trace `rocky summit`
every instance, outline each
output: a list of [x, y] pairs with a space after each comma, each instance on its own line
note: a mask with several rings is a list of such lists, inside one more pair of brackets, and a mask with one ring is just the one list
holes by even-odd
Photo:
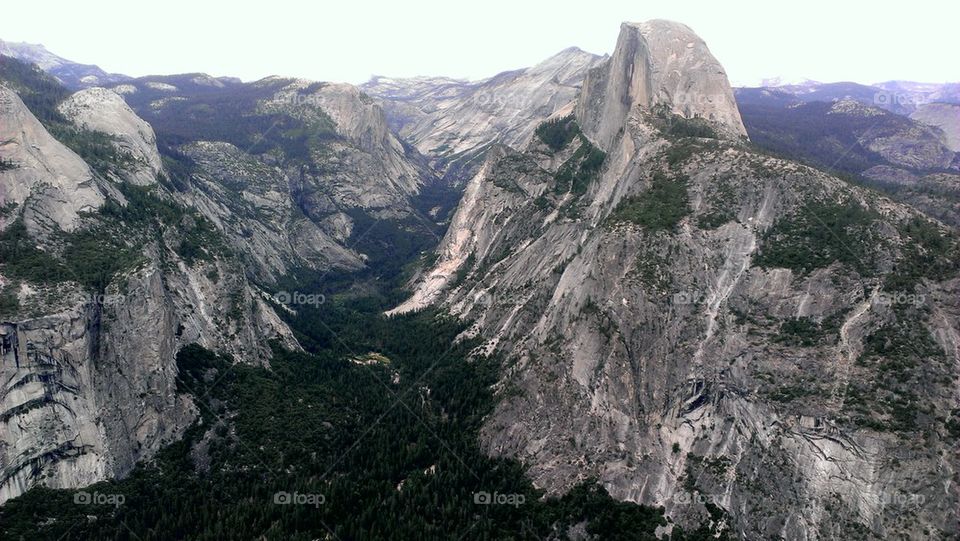
[[[468, 185], [432, 269], [421, 278], [412, 297], [390, 313], [400, 313], [436, 303], [475, 323], [469, 332], [483, 337], [483, 352], [504, 354], [508, 363], [496, 387], [501, 401], [482, 429], [483, 448], [493, 455], [520, 458], [536, 485], [560, 494], [585, 478], [596, 477], [616, 498], [665, 507], [675, 521], [693, 525], [723, 510], [726, 529], [743, 538], [855, 538], [866, 528], [886, 538], [955, 528], [956, 493], [944, 488], [957, 466], [949, 419], [955, 409], [958, 312], [956, 251], [943, 253], [919, 240], [914, 227], [929, 228], [931, 238], [946, 239], [951, 233], [911, 209], [810, 168], [760, 153], [743, 142], [744, 129], [725, 76], [702, 44], [685, 26], [658, 21], [623, 25], [613, 57], [590, 72], [573, 114], [544, 124], [526, 149], [498, 148]], [[914, 493], [931, 505], [890, 504], [891, 494]], [[891, 347], [900, 347], [910, 361], [896, 369], [889, 365]], [[918, 388], [910, 365], [939, 374]], [[828, 226], [840, 235], [811, 242], [809, 235], [828, 234]]]
[[691, 28], [673, 21], [624, 22], [608, 56], [570, 47], [534, 66], [479, 79], [374, 77], [361, 86], [272, 75], [250, 82], [198, 73], [128, 77], [66, 60], [37, 45], [0, 42], [0, 537], [12, 539], [746, 539], [750, 540], [953, 539], [960, 535], [960, 231], [960, 170], [954, 85], [815, 83], [732, 89], [723, 67]]

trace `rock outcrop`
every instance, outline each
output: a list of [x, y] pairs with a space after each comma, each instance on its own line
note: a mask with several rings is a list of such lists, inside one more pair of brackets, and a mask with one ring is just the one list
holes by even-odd
[[75, 283], [39, 284], [17, 279], [19, 312], [4, 314], [0, 330], [0, 379], [7, 383], [0, 390], [0, 503], [38, 484], [54, 488], [72, 488], [127, 475], [138, 461], [150, 457], [163, 446], [177, 440], [207, 404], [197, 404], [178, 387], [175, 353], [185, 344], [196, 343], [231, 355], [240, 362], [265, 362], [270, 356], [266, 341], [276, 337], [289, 348], [298, 347], [290, 331], [254, 289], [244, 280], [242, 270], [220, 260], [194, 269], [181, 260], [167, 271], [152, 263], [124, 274], [102, 293], [93, 292]]
[[746, 136], [732, 91], [723, 68], [710, 53], [705, 43], [691, 30], [682, 24], [659, 20], [642, 23], [623, 23], [613, 55], [605, 63], [589, 71], [577, 104], [577, 115], [585, 134], [605, 151], [620, 133], [630, 111], [638, 105], [648, 108], [663, 104], [672, 112], [687, 118], [700, 117], [719, 124], [729, 136]]
[[528, 142], [537, 124], [575, 99], [587, 70], [601, 61], [600, 57], [572, 47], [530, 68], [502, 73], [488, 79], [475, 82], [443, 78], [395, 79], [376, 77], [360, 88], [382, 101], [393, 126], [402, 137], [413, 144], [423, 154], [431, 157], [435, 167], [445, 173], [449, 180], [456, 182], [467, 179], [482, 163], [484, 153], [494, 142], [520, 148]]
[[298, 206], [295, 186], [284, 169], [266, 164], [229, 143], [202, 141], [182, 146], [179, 150], [196, 164], [198, 172], [193, 179], [197, 189], [178, 196], [184, 203], [198, 209], [231, 239], [231, 245], [236, 247], [248, 266], [248, 270], [262, 283], [272, 283], [297, 268], [356, 270], [364, 266], [363, 256], [345, 246], [349, 240], [353, 222], [331, 202], [326, 213], [317, 208], [314, 220]]
[[[56, 229], [71, 231], [75, 228], [81, 212], [96, 210], [104, 201], [104, 195], [95, 183], [92, 170], [79, 156], [51, 136], [44, 127], [27, 108], [15, 92], [0, 83], [0, 158], [6, 165], [0, 168], [0, 208], [17, 209], [17, 215], [22, 213], [28, 229], [35, 232]], [[14, 213], [8, 211], [0, 216], [0, 229], [5, 228]]]
[[127, 174], [125, 180], [134, 184], [148, 185], [156, 182], [156, 176], [162, 172], [162, 163], [156, 144], [156, 137], [151, 126], [133, 112], [120, 95], [104, 88], [90, 88], [73, 94], [59, 106], [59, 112], [83, 130], [103, 133], [114, 139], [115, 146], [134, 162], [125, 167]]
[[921, 105], [909, 116], [912, 119], [941, 129], [945, 137], [945, 142], [949, 149], [955, 152], [960, 152], [960, 104], [952, 103], [930, 103]]
[[[48, 133], [15, 93], [0, 84], [0, 205], [3, 209], [4, 259], [0, 268], [0, 293], [6, 301], [0, 311], [0, 442], [0, 503], [38, 484], [56, 488], [72, 488], [128, 474], [136, 464], [177, 439], [194, 420], [200, 406], [178, 388], [175, 355], [182, 346], [195, 343], [232, 356], [237, 362], [267, 363], [271, 354], [268, 341], [275, 339], [290, 349], [299, 347], [292, 334], [267, 301], [263, 292], [248, 280], [247, 266], [224, 246], [201, 212], [176, 205], [177, 199], [189, 204], [189, 197], [170, 193], [156, 181], [161, 166], [152, 130], [113, 93], [99, 89], [84, 90], [61, 104], [61, 111], [81, 129], [78, 136], [93, 130], [108, 134], [129, 158], [110, 165], [117, 178], [105, 178]], [[160, 219], [158, 211], [176, 218]], [[104, 273], [93, 280], [89, 272]], [[125, 262], [114, 267], [111, 258]]]
[[326, 149], [330, 154], [321, 158], [325, 166], [335, 168], [323, 184], [333, 184], [328, 189], [336, 204], [353, 206], [374, 211], [381, 214], [394, 212], [394, 219], [405, 209], [409, 209], [409, 198], [417, 194], [431, 174], [424, 169], [416, 166], [401, 143], [390, 131], [382, 108], [355, 86], [347, 84], [325, 83], [297, 80], [284, 86], [260, 104], [259, 111], [269, 113], [281, 112], [304, 121], [313, 126], [330, 126], [344, 141], [330, 140]]
[[[737, 142], [743, 129], [735, 110], [692, 94], [677, 104], [656, 80], [666, 59], [692, 48], [682, 65], [695, 69], [714, 62], [681, 25], [659, 22], [623, 26], [617, 54], [590, 75], [573, 117], [557, 122], [550, 143], [535, 139], [523, 153], [502, 146], [491, 153], [468, 187], [439, 250], [439, 258], [397, 313], [436, 303], [475, 323], [468, 334], [485, 339], [479, 353], [499, 352], [507, 361], [496, 391], [502, 400], [483, 428], [482, 445], [492, 455], [520, 458], [537, 486], [559, 494], [586, 478], [598, 478], [616, 498], [666, 507], [668, 516], [687, 529], [702, 523], [745, 539], [818, 539], [870, 537], [949, 538], [957, 534], [957, 434], [948, 421], [956, 412], [960, 332], [956, 239], [915, 211], [810, 168], [755, 153]], [[669, 129], [698, 114], [685, 103], [710, 103], [698, 116], [722, 128], [717, 139], [679, 135]], [[655, 52], [661, 43], [682, 43], [681, 51]], [[712, 77], [704, 89], [729, 89], [725, 81]], [[920, 230], [944, 243], [938, 249], [921, 240]], [[908, 271], [920, 259], [925, 270]]]

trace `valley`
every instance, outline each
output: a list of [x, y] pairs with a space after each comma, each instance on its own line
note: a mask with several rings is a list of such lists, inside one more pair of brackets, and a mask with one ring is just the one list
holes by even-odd
[[653, 20], [622, 24], [609, 56], [568, 48], [535, 65], [482, 79], [373, 77], [362, 86], [276, 76], [250, 81], [201, 74], [128, 77], [64, 59], [38, 46], [0, 43], [0, 539], [951, 539], [957, 537], [960, 418], [960, 168], [956, 85], [820, 83], [735, 89], [705, 42], [683, 23]]

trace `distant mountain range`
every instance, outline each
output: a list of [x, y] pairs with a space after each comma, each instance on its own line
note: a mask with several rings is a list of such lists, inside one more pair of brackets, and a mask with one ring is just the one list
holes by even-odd
[[97, 66], [74, 62], [52, 53], [42, 45], [19, 42], [11, 42], [0, 40], [0, 56], [8, 56], [26, 62], [34, 64], [55, 77], [67, 87], [73, 89], [78, 89], [96, 86], [106, 86], [131, 79], [131, 77], [125, 75], [108, 73]]

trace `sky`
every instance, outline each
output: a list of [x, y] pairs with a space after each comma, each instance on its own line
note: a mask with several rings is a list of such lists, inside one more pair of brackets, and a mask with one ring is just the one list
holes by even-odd
[[956, 60], [960, 2], [921, 0], [906, 2], [801, 0], [797, 2], [646, 0], [622, 1], [587, 0], [563, 1], [485, 0], [481, 2], [376, 0], [229, 2], [197, 0], [160, 0], [147, 3], [95, 0], [51, 2], [5, 0], [0, 13], [0, 39], [43, 44], [54, 53], [77, 62], [97, 64], [105, 70], [134, 76], [195, 72], [253, 80], [270, 75], [296, 76], [316, 80], [362, 83], [374, 74], [397, 77], [437, 75], [478, 80], [506, 70], [530, 66], [572, 45], [597, 54], [612, 52], [621, 22], [665, 18], [685, 23], [701, 36], [724, 67], [733, 85], [754, 85], [770, 77], [871, 83], [895, 79], [929, 82], [960, 81], [960, 64]]

